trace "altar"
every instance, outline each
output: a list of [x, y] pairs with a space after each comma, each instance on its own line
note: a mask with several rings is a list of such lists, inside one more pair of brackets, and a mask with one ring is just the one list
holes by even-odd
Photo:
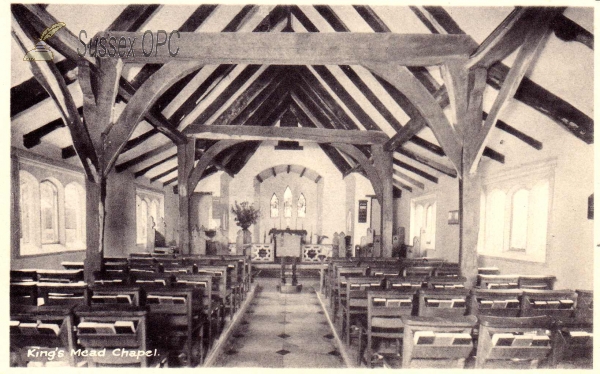
[[275, 257], [278, 258], [288, 256], [301, 258], [302, 254], [302, 246], [305, 242], [307, 232], [306, 230], [276, 229], [271, 229], [268, 234], [272, 237], [275, 244]]

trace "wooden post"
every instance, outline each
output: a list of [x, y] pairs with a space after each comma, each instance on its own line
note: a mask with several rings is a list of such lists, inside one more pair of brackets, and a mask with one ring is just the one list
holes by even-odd
[[[463, 178], [459, 180], [459, 256], [460, 272], [467, 280], [466, 285], [471, 287], [475, 286], [478, 270], [477, 250], [479, 231], [480, 201], [481, 187], [478, 175], [470, 175], [467, 168], [464, 168]], [[467, 163], [467, 160], [462, 161]]]
[[380, 231], [381, 241], [381, 257], [392, 257], [393, 223], [393, 183], [392, 179], [393, 171], [393, 153], [388, 151], [384, 151], [383, 145], [372, 145], [371, 149], [375, 164], [382, 186], [382, 198], [380, 202], [381, 208], [381, 227]]
[[102, 177], [99, 182], [91, 181], [86, 178], [86, 227], [87, 231], [86, 236], [86, 257], [84, 263], [84, 272], [86, 280], [89, 281], [92, 279], [93, 272], [102, 270], [103, 249], [104, 239], [105, 217], [106, 178]]
[[189, 139], [186, 144], [177, 146], [178, 154], [178, 185], [179, 189], [178, 193], [179, 199], [179, 245], [181, 254], [192, 254], [190, 246], [191, 241], [190, 232], [190, 207], [192, 190], [190, 188], [189, 177], [194, 166], [195, 154], [195, 139]]

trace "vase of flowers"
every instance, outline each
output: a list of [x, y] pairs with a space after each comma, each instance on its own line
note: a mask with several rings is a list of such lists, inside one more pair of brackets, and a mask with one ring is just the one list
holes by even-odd
[[252, 237], [251, 233], [248, 229], [250, 226], [257, 223], [260, 216], [260, 213], [258, 209], [254, 208], [253, 204], [246, 201], [238, 204], [236, 201], [231, 210], [233, 214], [237, 226], [241, 227], [241, 231], [238, 231], [236, 240], [237, 254], [246, 255], [246, 249], [252, 242]]

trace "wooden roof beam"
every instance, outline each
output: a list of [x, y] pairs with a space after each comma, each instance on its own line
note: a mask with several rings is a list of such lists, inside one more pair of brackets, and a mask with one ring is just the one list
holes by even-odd
[[134, 172], [134, 178], [137, 178], [142, 176], [152, 169], [165, 163], [169, 161], [177, 158], [177, 154], [175, 154], [170, 156], [156, 162], [138, 171]]
[[[125, 56], [124, 63], [165, 63], [171, 61], [192, 59], [202, 65], [213, 64], [225, 64], [234, 61], [246, 64], [322, 65], [335, 64], [361, 64], [373, 62], [389, 61], [401, 65], [410, 65], [425, 66], [441, 64], [449, 60], [465, 58], [472, 53], [472, 47], [467, 43], [471, 37], [462, 35], [382, 34], [356, 33], [330, 34], [326, 33], [199, 33], [181, 32], [173, 48], [180, 47], [177, 56], [171, 56], [167, 48], [161, 49], [151, 56], [144, 56], [141, 44], [134, 44], [132, 56]], [[144, 33], [126, 32], [110, 33], [118, 39], [122, 37], [142, 39]], [[103, 36], [103, 32], [95, 36]]]
[[394, 169], [393, 172], [394, 176], [395, 176], [406, 181], [413, 185], [422, 190], [424, 190], [425, 186], [423, 183], [411, 177], [406, 174]]
[[[588, 144], [592, 144], [594, 139], [594, 120], [569, 103], [532, 81], [528, 77], [524, 77], [514, 96], [514, 98], [544, 114], [566, 129], [580, 139]], [[426, 6], [425, 8], [430, 16], [441, 26], [441, 32], [446, 32], [452, 34], [464, 34], [464, 31], [459, 28], [448, 13], [441, 7], [432, 7]], [[499, 62], [490, 67], [487, 78], [487, 84], [496, 89], [500, 90], [509, 72], [509, 68], [505, 65]]]
[[395, 151], [399, 153], [420, 163], [440, 172], [450, 177], [455, 178], [458, 176], [455, 170], [428, 158], [415, 153], [405, 148], [400, 148]]
[[338, 130], [311, 128], [289, 128], [273, 127], [251, 126], [229, 126], [203, 125], [195, 123], [183, 130], [185, 134], [208, 139], [231, 139], [242, 138], [246, 140], [265, 140], [269, 139], [274, 140], [302, 140], [320, 143], [327, 143], [364, 144], [368, 145], [375, 144], [384, 144], [389, 138], [382, 131]]
[[558, 13], [564, 10], [561, 8], [551, 8], [537, 11], [534, 21], [528, 25], [530, 28], [526, 35], [522, 45], [502, 87], [495, 100], [482, 128], [465, 145], [468, 149], [468, 157], [466, 165], [469, 169], [469, 173], [475, 173], [478, 164], [490, 135], [491, 130], [495, 125], [502, 110], [506, 105], [509, 99], [513, 97], [530, 65], [540, 51], [546, 38], [549, 33], [549, 26], [550, 22]]
[[438, 178], [430, 174], [425, 172], [420, 169], [415, 167], [395, 158], [393, 158], [393, 164], [404, 169], [412, 172], [432, 182], [437, 183], [438, 183]]

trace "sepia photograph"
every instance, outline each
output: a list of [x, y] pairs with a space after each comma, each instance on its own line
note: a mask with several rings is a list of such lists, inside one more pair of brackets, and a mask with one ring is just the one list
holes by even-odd
[[10, 28], [10, 93], [5, 92], [10, 121], [5, 158], [10, 276], [6, 280], [10, 320], [5, 339], [6, 369], [39, 367], [110, 368], [423, 369], [592, 369], [595, 230], [594, 225], [594, 2], [533, 4], [375, 3], [228, 3], [180, 2], [90, 3], [80, 2], [6, 4]]

